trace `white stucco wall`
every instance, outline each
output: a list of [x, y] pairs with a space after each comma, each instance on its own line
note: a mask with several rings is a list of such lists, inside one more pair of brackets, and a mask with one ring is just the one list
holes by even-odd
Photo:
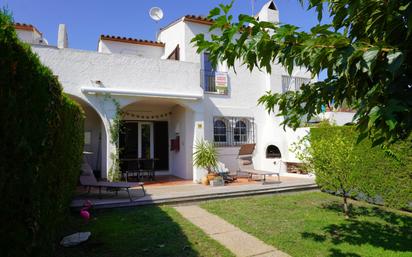
[[329, 120], [330, 122], [339, 126], [340, 126], [344, 125], [348, 123], [352, 123], [355, 115], [355, 112], [337, 112], [334, 111], [330, 112], [326, 112], [319, 115], [320, 118]]
[[130, 43], [121, 42], [106, 40], [99, 40], [98, 48], [98, 52], [103, 53], [109, 53], [124, 54], [135, 55], [141, 57], [149, 58], [160, 59], [164, 52], [164, 47], [156, 46], [145, 45]]
[[171, 152], [172, 161], [171, 166], [171, 172], [175, 175], [182, 178], [186, 177], [186, 168], [185, 168], [187, 160], [186, 137], [185, 139], [186, 128], [185, 123], [187, 122], [186, 115], [186, 109], [181, 106], [175, 106], [172, 110], [172, 115], [171, 119], [169, 137], [174, 140], [178, 134], [180, 138], [180, 142], [179, 151], [175, 151]]
[[[102, 139], [102, 151], [107, 154], [102, 164], [102, 170], [106, 171], [111, 163], [109, 156], [114, 147], [109, 141], [109, 125], [115, 114], [115, 105], [99, 94], [85, 94], [81, 92], [82, 87], [118, 89], [136, 92], [151, 92], [152, 96], [168, 93], [173, 94], [182, 93], [202, 96], [198, 100], [174, 99], [176, 105], [167, 107], [173, 112], [169, 120], [169, 139], [175, 138], [178, 129], [180, 137], [180, 152], [170, 152], [170, 173], [183, 178], [198, 180], [202, 172], [192, 166], [193, 145], [199, 137], [213, 142], [213, 117], [218, 116], [251, 117], [255, 122], [255, 131], [256, 147], [254, 159], [256, 169], [267, 170], [280, 169], [272, 164], [275, 159], [266, 159], [266, 149], [268, 145], [274, 144], [280, 149], [283, 161], [294, 161], [294, 157], [289, 151], [290, 146], [303, 132], [284, 131], [280, 125], [282, 118], [266, 112], [262, 106], [257, 106], [258, 99], [268, 90], [282, 92], [282, 75], [287, 75], [285, 69], [279, 65], [273, 64], [271, 74], [255, 70], [251, 72], [237, 62], [236, 67], [237, 74], [232, 70], [228, 70], [228, 81], [229, 91], [228, 95], [204, 94], [200, 84], [201, 57], [190, 42], [197, 33], [205, 33], [209, 38], [208, 26], [179, 20], [172, 26], [160, 32], [158, 40], [166, 43], [165, 47], [144, 46], [104, 40], [99, 42], [99, 52], [84, 51], [71, 49], [58, 49], [54, 47], [33, 46], [33, 50], [38, 53], [42, 62], [51, 68], [62, 84], [65, 92], [79, 97], [96, 110], [104, 127], [105, 135]], [[237, 170], [237, 161], [238, 147], [219, 148], [219, 159], [232, 171]], [[122, 107], [144, 100], [156, 105], [158, 99], [164, 98], [158, 97], [116, 95], [112, 97], [119, 101]], [[180, 48], [180, 61], [164, 60], [175, 48], [178, 43]], [[293, 76], [310, 78], [310, 74], [304, 69], [293, 70]], [[153, 107], [153, 111], [163, 112], [162, 107], [157, 108]], [[280, 167], [282, 172], [286, 171], [285, 167]]]
[[74, 100], [80, 104], [84, 111], [85, 115], [84, 129], [85, 133], [90, 133], [90, 143], [84, 145], [84, 151], [92, 153], [85, 155], [87, 162], [91, 166], [93, 170], [101, 170], [103, 165], [105, 165], [103, 160], [106, 160], [106, 153], [102, 151], [102, 139], [105, 133], [103, 125], [99, 116], [93, 108], [82, 100], [76, 97], [70, 97]]
[[35, 31], [31, 31], [19, 29], [16, 29], [17, 34], [20, 40], [21, 40], [24, 42], [31, 44], [47, 44], [47, 40], [45, 40], [42, 36], [42, 35]]
[[52, 47], [33, 46], [33, 50], [38, 54], [42, 62], [53, 70], [53, 73], [59, 77], [59, 81], [63, 84], [64, 90], [75, 95], [82, 95], [81, 91], [81, 87], [88, 86], [100, 87], [91, 82], [97, 80], [101, 81], [101, 87], [121, 89], [159, 93], [171, 93], [182, 92], [201, 95], [203, 91], [200, 86], [199, 69], [199, 65], [194, 63], [178, 62], [167, 60], [160, 60], [136, 56], [115, 54], [109, 54], [69, 49], [59, 49]]
[[167, 42], [165, 45], [164, 54], [161, 58], [166, 59], [176, 47], [178, 45], [179, 45], [180, 51], [180, 61], [184, 61], [186, 60], [185, 49], [186, 51], [185, 36], [185, 24], [183, 21], [179, 20], [174, 24], [165, 29], [160, 31], [158, 37], [158, 41], [163, 42]]

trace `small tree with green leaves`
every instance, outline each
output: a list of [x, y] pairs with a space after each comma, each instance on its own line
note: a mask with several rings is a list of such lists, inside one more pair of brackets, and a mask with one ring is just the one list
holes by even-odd
[[316, 175], [316, 181], [320, 188], [327, 191], [337, 192], [343, 197], [343, 210], [345, 218], [349, 218], [348, 197], [355, 193], [356, 171], [359, 159], [356, 155], [354, 149], [356, 145], [356, 138], [352, 138], [344, 136], [344, 131], [337, 129], [335, 133], [330, 135], [330, 137], [323, 137], [316, 140], [310, 140], [310, 135], [303, 137], [293, 150], [295, 151], [297, 157], [304, 162], [304, 168], [312, 172]]
[[218, 162], [218, 152], [215, 146], [211, 143], [207, 141], [203, 140], [200, 140], [196, 142], [194, 155], [193, 158], [193, 164], [197, 167], [203, 168], [207, 170], [209, 174], [210, 173], [213, 173], [213, 168], [217, 166]]

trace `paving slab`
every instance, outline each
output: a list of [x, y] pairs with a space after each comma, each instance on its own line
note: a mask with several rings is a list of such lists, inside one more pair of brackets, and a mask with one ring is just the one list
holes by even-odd
[[178, 206], [174, 207], [182, 216], [203, 230], [208, 235], [220, 243], [235, 254], [236, 256], [245, 257], [258, 256], [263, 257], [267, 257], [271, 256], [276, 257], [291, 257], [287, 254], [280, 251], [274, 247], [265, 243], [257, 238], [241, 230], [235, 226], [215, 215], [210, 213], [196, 205], [192, 205], [188, 206]]
[[143, 196], [142, 190], [133, 190], [129, 191], [134, 201], [130, 201], [127, 192], [121, 191], [116, 195], [112, 192], [102, 191], [101, 197], [95, 189], [89, 194], [85, 192], [81, 192], [72, 200], [71, 207], [76, 208], [81, 208], [87, 199], [93, 203], [94, 208], [103, 208], [126, 207], [153, 204], [163, 204], [195, 202], [214, 199], [218, 199], [230, 197], [238, 197], [262, 194], [270, 194], [295, 191], [309, 190], [313, 190], [317, 188], [313, 178], [299, 177], [290, 177], [282, 176], [282, 184], [267, 184], [263, 185], [259, 183], [229, 186], [216, 187], [212, 187], [196, 184], [189, 184], [162, 186], [146, 186], [146, 196]]

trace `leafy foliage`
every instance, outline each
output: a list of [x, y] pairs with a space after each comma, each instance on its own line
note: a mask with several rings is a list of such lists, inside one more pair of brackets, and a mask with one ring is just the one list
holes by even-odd
[[213, 144], [209, 142], [204, 140], [201, 140], [196, 142], [194, 155], [193, 158], [193, 162], [196, 167], [206, 168], [205, 169], [209, 172], [207, 173], [211, 173], [213, 168], [217, 166], [218, 162], [218, 152], [216, 148]]
[[0, 215], [0, 247], [2, 256], [52, 256], [58, 230], [64, 221], [71, 196], [80, 175], [80, 165], [82, 157], [84, 139], [83, 128], [84, 116], [79, 106], [67, 97], [63, 95], [61, 87], [57, 79], [48, 68], [41, 64], [38, 58], [31, 50], [29, 46], [20, 42], [17, 38], [11, 19], [6, 12], [0, 11], [0, 154], [0, 201], [2, 208]]
[[[412, 197], [412, 137], [407, 140], [399, 141], [391, 145], [390, 148], [384, 149], [377, 147], [371, 147], [373, 143], [369, 140], [365, 140], [360, 143], [356, 144], [358, 133], [352, 126], [340, 127], [323, 125], [321, 128], [311, 128], [310, 136], [307, 140], [305, 146], [298, 149], [300, 153], [298, 157], [307, 163], [306, 168], [315, 171], [317, 183], [325, 190], [342, 193], [344, 191], [338, 187], [340, 186], [340, 181], [344, 181], [345, 191], [351, 196], [397, 208], [411, 209]], [[387, 151], [391, 152], [397, 157], [395, 158], [388, 155]], [[345, 146], [347, 149], [340, 149]]]
[[[326, 70], [327, 77], [324, 81], [312, 82], [302, 86], [301, 91], [281, 93], [268, 92], [258, 100], [271, 113], [277, 105], [279, 109], [278, 116], [284, 116], [284, 126], [298, 127], [305, 116], [308, 120], [321, 112], [322, 106], [333, 99], [336, 105], [346, 104], [357, 110], [356, 116], [357, 128], [360, 132], [360, 140], [368, 136], [373, 140], [374, 144], [389, 143], [409, 137], [412, 127], [412, 60], [411, 56], [412, 34], [412, 4], [410, 0], [309, 0], [308, 9], [316, 9], [320, 23], [307, 32], [301, 31], [298, 27], [288, 24], [275, 24], [263, 21], [258, 21], [247, 15], [239, 15], [237, 23], [230, 12], [233, 2], [228, 5], [222, 5], [210, 11], [209, 18], [216, 20], [209, 30], [222, 32], [218, 35], [212, 35], [210, 41], [201, 33], [192, 40], [198, 48], [198, 52], [207, 51], [212, 62], [225, 61], [229, 67], [235, 68], [235, 61], [239, 60], [251, 70], [258, 68], [271, 73], [273, 62], [281, 63], [290, 74], [296, 66], [305, 67], [315, 76]], [[327, 6], [332, 21], [331, 24], [321, 24], [323, 7]]]
[[109, 169], [108, 173], [108, 177], [109, 181], [121, 181], [120, 154], [121, 150], [119, 144], [119, 137], [121, 132], [122, 120], [121, 110], [120, 103], [114, 98], [109, 94], [104, 94], [104, 100], [111, 100], [116, 108], [116, 113], [114, 119], [110, 123], [110, 143], [115, 145], [116, 148], [114, 153], [111, 153], [110, 157], [112, 161], [111, 167]]
[[355, 154], [354, 150], [356, 143], [356, 139], [354, 138], [344, 136], [344, 131], [340, 130], [336, 130], [327, 137], [320, 137], [316, 140], [310, 140], [310, 144], [306, 145], [305, 151], [301, 152], [298, 156], [315, 175], [317, 184], [324, 190], [335, 192], [339, 192], [343, 198], [344, 202], [344, 213], [347, 218], [349, 215], [349, 210], [347, 204], [347, 197], [354, 193], [353, 189], [356, 181], [354, 175], [359, 173], [358, 170], [359, 157]]

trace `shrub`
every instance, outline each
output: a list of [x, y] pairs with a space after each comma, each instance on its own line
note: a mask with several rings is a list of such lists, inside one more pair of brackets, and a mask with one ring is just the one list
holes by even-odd
[[48, 68], [41, 64], [37, 56], [31, 51], [30, 46], [22, 43], [18, 40], [10, 16], [4, 11], [0, 11], [0, 154], [0, 200], [1, 207], [0, 220], [1, 224], [0, 243], [2, 256], [51, 256], [56, 239], [56, 235], [63, 222], [69, 204], [70, 198], [79, 176], [83, 145], [83, 126], [84, 116], [79, 106], [63, 95], [61, 87], [57, 79]]
[[218, 152], [215, 146], [211, 143], [204, 140], [199, 140], [198, 142], [197, 140], [195, 147], [195, 151], [193, 155], [193, 162], [194, 166], [206, 169], [208, 173], [212, 173], [212, 169], [217, 166], [218, 162]]
[[[311, 128], [310, 141], [311, 147], [319, 148], [313, 151], [321, 153], [325, 160], [332, 160], [342, 151], [348, 151], [348, 154], [345, 168], [347, 175], [352, 180], [350, 193], [376, 203], [380, 203], [390, 207], [408, 209], [410, 209], [412, 200], [412, 142], [411, 137], [407, 140], [398, 142], [388, 148], [376, 147], [372, 147], [372, 142], [366, 139], [356, 145], [351, 149], [339, 149], [326, 143], [339, 137], [342, 141], [355, 142], [358, 137], [357, 131], [351, 126], [340, 127], [328, 126], [324, 126], [320, 128]], [[323, 185], [327, 179], [336, 184], [336, 178], [333, 176], [317, 177], [318, 182]], [[335, 169], [328, 172], [333, 173], [337, 172]], [[391, 156], [392, 152], [396, 157]], [[326, 144], [320, 143], [325, 142]]]

